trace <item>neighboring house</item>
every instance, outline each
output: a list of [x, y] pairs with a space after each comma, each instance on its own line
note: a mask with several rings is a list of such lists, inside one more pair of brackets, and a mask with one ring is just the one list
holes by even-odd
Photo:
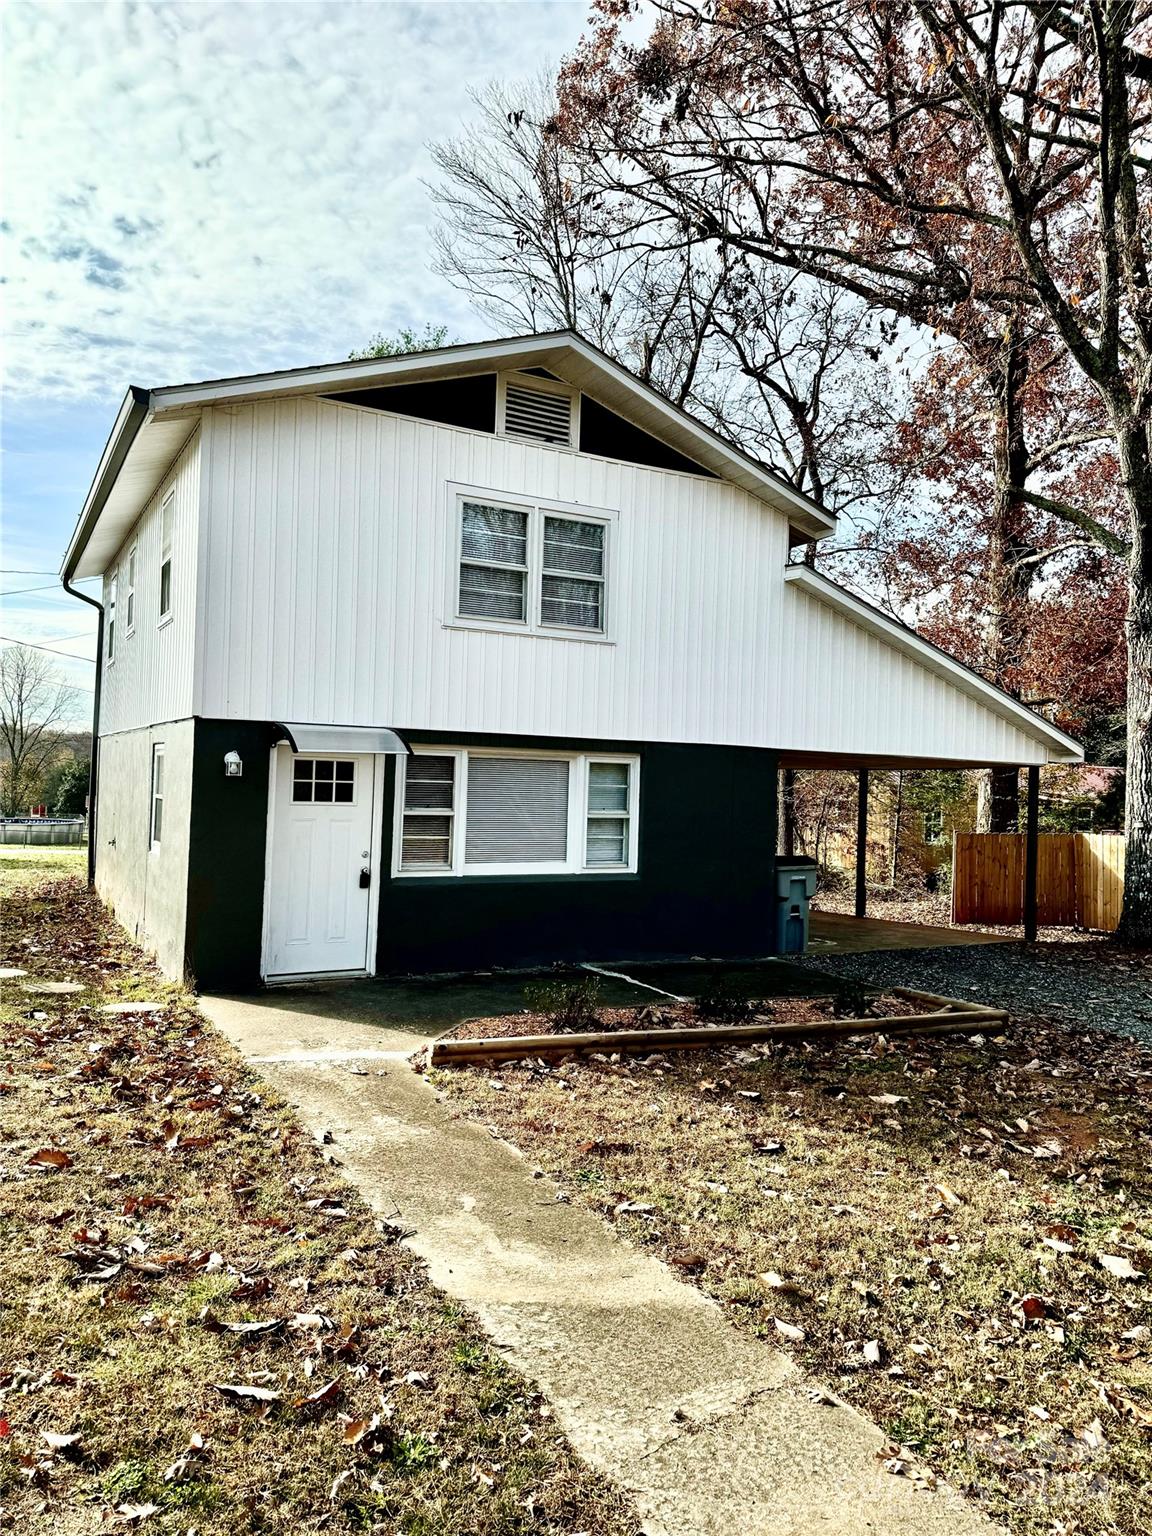
[[95, 846], [96, 887], [169, 972], [215, 987], [322, 974], [425, 972], [579, 959], [767, 954], [774, 944], [777, 767], [781, 761], [830, 765], [1079, 761], [1075, 742], [904, 628], [790, 557], [792, 548], [830, 533], [834, 521], [759, 463], [688, 416], [575, 335], [566, 332], [127, 394], [65, 558], [64, 579], [104, 577]]

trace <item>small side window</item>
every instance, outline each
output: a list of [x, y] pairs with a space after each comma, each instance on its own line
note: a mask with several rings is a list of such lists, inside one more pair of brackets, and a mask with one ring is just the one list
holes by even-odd
[[113, 572], [109, 580], [105, 622], [106, 634], [106, 660], [110, 663], [114, 661], [116, 644], [117, 603], [118, 572]]
[[134, 629], [136, 572], [137, 558], [137, 546], [133, 545], [128, 556], [125, 601], [125, 628], [128, 635], [132, 634]]
[[165, 747], [163, 743], [155, 743], [152, 750], [151, 799], [149, 843], [150, 848], [159, 847], [162, 841], [164, 794]]
[[173, 546], [174, 492], [170, 490], [162, 503], [161, 514], [161, 545], [159, 583], [159, 616], [162, 621], [172, 613], [172, 568]]

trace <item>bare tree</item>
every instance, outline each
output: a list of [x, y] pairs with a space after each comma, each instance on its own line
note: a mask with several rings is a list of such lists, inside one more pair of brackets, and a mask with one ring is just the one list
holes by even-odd
[[877, 473], [877, 437], [894, 426], [899, 388], [887, 360], [881, 321], [840, 291], [793, 274], [774, 274], [701, 234], [676, 241], [615, 236], [610, 211], [584, 160], [558, 130], [558, 102], [553, 82], [542, 78], [521, 87], [495, 83], [472, 97], [478, 120], [468, 134], [432, 147], [440, 178], [430, 188], [438, 208], [437, 267], [501, 327], [522, 330], [572, 328], [665, 394], [762, 458], [819, 504], [841, 512], [890, 494], [892, 485]]
[[74, 715], [78, 691], [66, 682], [56, 664], [45, 654], [20, 645], [8, 645], [0, 653], [0, 747], [4, 755], [0, 770], [0, 806], [4, 814], [13, 815], [26, 811], [61, 749], [60, 730]]

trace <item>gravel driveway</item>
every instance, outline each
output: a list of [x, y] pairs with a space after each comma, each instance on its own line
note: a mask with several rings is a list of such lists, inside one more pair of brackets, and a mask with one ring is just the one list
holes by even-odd
[[1034, 1015], [1074, 1024], [1106, 1028], [1152, 1045], [1152, 963], [1147, 955], [1126, 955], [1103, 942], [1041, 944], [1029, 950], [1022, 944], [995, 944], [957, 948], [847, 953], [833, 956], [813, 954], [794, 958], [797, 963], [825, 973], [881, 985], [906, 985], [995, 1006], [1005, 1006], [1014, 1013]]

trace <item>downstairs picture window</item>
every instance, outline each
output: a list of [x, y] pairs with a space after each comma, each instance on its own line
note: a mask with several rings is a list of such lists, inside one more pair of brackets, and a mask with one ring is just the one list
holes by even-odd
[[634, 872], [636, 866], [635, 816], [638, 799], [639, 760], [633, 757], [521, 752], [513, 754], [461, 749], [437, 749], [413, 754], [399, 766], [395, 872], [410, 875], [494, 875]]

